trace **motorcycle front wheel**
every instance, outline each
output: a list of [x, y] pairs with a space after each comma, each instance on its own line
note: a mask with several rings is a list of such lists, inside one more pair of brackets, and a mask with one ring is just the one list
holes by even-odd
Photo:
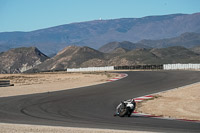
[[119, 116], [122, 117], [124, 117], [127, 113], [128, 109], [126, 107], [122, 107], [121, 105], [119, 112]]

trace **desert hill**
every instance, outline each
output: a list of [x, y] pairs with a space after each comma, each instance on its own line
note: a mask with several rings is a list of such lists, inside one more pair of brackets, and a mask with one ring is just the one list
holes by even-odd
[[175, 46], [182, 46], [187, 48], [191, 48], [196, 46], [200, 44], [200, 33], [192, 33], [186, 32], [188, 33], [184, 33], [177, 37], [170, 38], [157, 40], [144, 40], [137, 42], [140, 43], [146, 46], [150, 46], [154, 48], [163, 48]]
[[28, 70], [41, 63], [47, 59], [48, 59], [48, 57], [39, 51], [37, 48], [33, 47], [23, 47], [21, 48], [11, 49], [11, 50], [4, 52], [0, 53], [0, 73], [20, 73]]
[[[179, 63], [200, 63], [200, 54], [194, 52], [189, 49], [186, 48], [181, 46], [177, 46], [165, 48], [156, 48], [148, 49], [144, 48], [138, 49], [134, 49], [130, 51], [122, 48], [118, 48], [113, 51], [110, 53], [103, 53], [88, 47], [69, 46], [67, 47], [52, 58], [47, 60], [39, 65], [33, 68], [32, 71], [37, 71], [58, 70], [65, 70], [68, 68], [90, 67], [109, 66], [114, 66], [135, 65], [154, 64], [158, 64]], [[116, 51], [120, 51], [117, 54]]]
[[200, 33], [184, 33], [177, 37], [163, 39], [157, 40], [142, 40], [136, 43], [128, 42], [129, 41], [117, 42], [111, 42], [104, 45], [100, 48], [99, 47], [99, 51], [106, 53], [109, 53], [113, 51], [118, 48], [122, 48], [128, 50], [130, 50], [144, 48], [150, 49], [151, 48], [164, 48], [176, 46], [182, 46], [187, 48], [191, 48], [199, 45], [200, 43]]
[[48, 59], [48, 57], [41, 53], [38, 49], [33, 47], [27, 48], [19, 48], [13, 49], [3, 53], [0, 53], [0, 73], [18, 73], [26, 71], [27, 72], [53, 71], [60, 70], [65, 70], [68, 68], [90, 67], [109, 66], [115, 66], [138, 65], [142, 65], [149, 64], [156, 65], [172, 63], [200, 63], [200, 54], [189, 49], [181, 46], [176, 46], [165, 48], [144, 48], [129, 50], [121, 48], [117, 48], [109, 53], [103, 53], [94, 49], [88, 47], [72, 46], [68, 46], [62, 50], [53, 57]]
[[164, 48], [157, 49], [159, 48], [153, 49], [144, 49], [146, 48], [133, 50], [127, 52], [123, 54], [118, 54], [120, 55], [113, 57], [111, 60], [110, 59], [108, 64], [113, 65], [121, 66], [126, 65], [135, 65], [154, 64], [159, 64], [178, 63], [200, 63], [200, 54], [198, 54], [188, 49], [181, 46], [176, 46], [172, 47]]
[[94, 64], [90, 66], [97, 66], [106, 65], [104, 64], [100, 64], [96, 63], [96, 62], [100, 61], [104, 59], [104, 54], [94, 49], [87, 47], [69, 46], [60, 51], [56, 56], [55, 56], [47, 60], [41, 64], [35, 67], [34, 68], [33, 70], [34, 72], [39, 71], [58, 70], [65, 70], [70, 67], [70, 68], [77, 67], [86, 67], [88, 63], [91, 64], [93, 63], [91, 62], [95, 62], [95, 65]]
[[121, 48], [129, 50], [137, 49], [142, 48], [151, 48], [148, 46], [146, 46], [141, 43], [133, 43], [128, 41], [125, 41], [121, 42], [111, 42], [107, 44], [106, 44], [99, 48], [99, 51], [106, 53], [112, 52], [114, 50], [118, 48]]
[[200, 54], [200, 45], [198, 45], [192, 48], [190, 49], [194, 52]]

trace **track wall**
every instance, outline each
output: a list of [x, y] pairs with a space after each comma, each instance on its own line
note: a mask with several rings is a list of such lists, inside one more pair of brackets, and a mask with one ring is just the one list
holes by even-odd
[[164, 70], [196, 70], [200, 69], [200, 64], [164, 64], [163, 67]]

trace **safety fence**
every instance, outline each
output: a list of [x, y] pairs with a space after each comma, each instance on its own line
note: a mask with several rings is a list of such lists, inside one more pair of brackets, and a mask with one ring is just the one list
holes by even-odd
[[10, 80], [0, 80], [0, 87], [15, 86], [13, 85], [15, 84], [10, 84]]
[[163, 67], [164, 70], [196, 70], [200, 69], [200, 64], [164, 64]]
[[135, 65], [131, 66], [115, 66], [114, 69], [117, 70], [121, 70], [125, 69], [127, 70], [131, 70], [138, 69], [136, 70], [140, 69], [144, 69], [148, 70], [149, 68], [149, 70], [156, 69], [163, 69], [163, 65]]

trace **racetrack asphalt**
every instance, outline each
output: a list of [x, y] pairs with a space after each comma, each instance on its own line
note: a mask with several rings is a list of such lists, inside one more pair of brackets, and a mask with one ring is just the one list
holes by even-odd
[[200, 132], [200, 123], [179, 121], [175, 120], [167, 120], [143, 117], [141, 116], [133, 116], [129, 118], [126, 117], [122, 118], [113, 116], [116, 107], [120, 102], [120, 101], [149, 94], [167, 90], [186, 85], [200, 81], [200, 71], [196, 72], [197, 71], [134, 71], [132, 72], [122, 72], [128, 74], [128, 77], [122, 79], [114, 82], [110, 82], [98, 85], [73, 89], [64, 91], [51, 92], [47, 93], [0, 98], [0, 122], [7, 123], [29, 124], [42, 125], [60, 126], [75, 127], [98, 128], [130, 130], [152, 131], [163, 132]]

